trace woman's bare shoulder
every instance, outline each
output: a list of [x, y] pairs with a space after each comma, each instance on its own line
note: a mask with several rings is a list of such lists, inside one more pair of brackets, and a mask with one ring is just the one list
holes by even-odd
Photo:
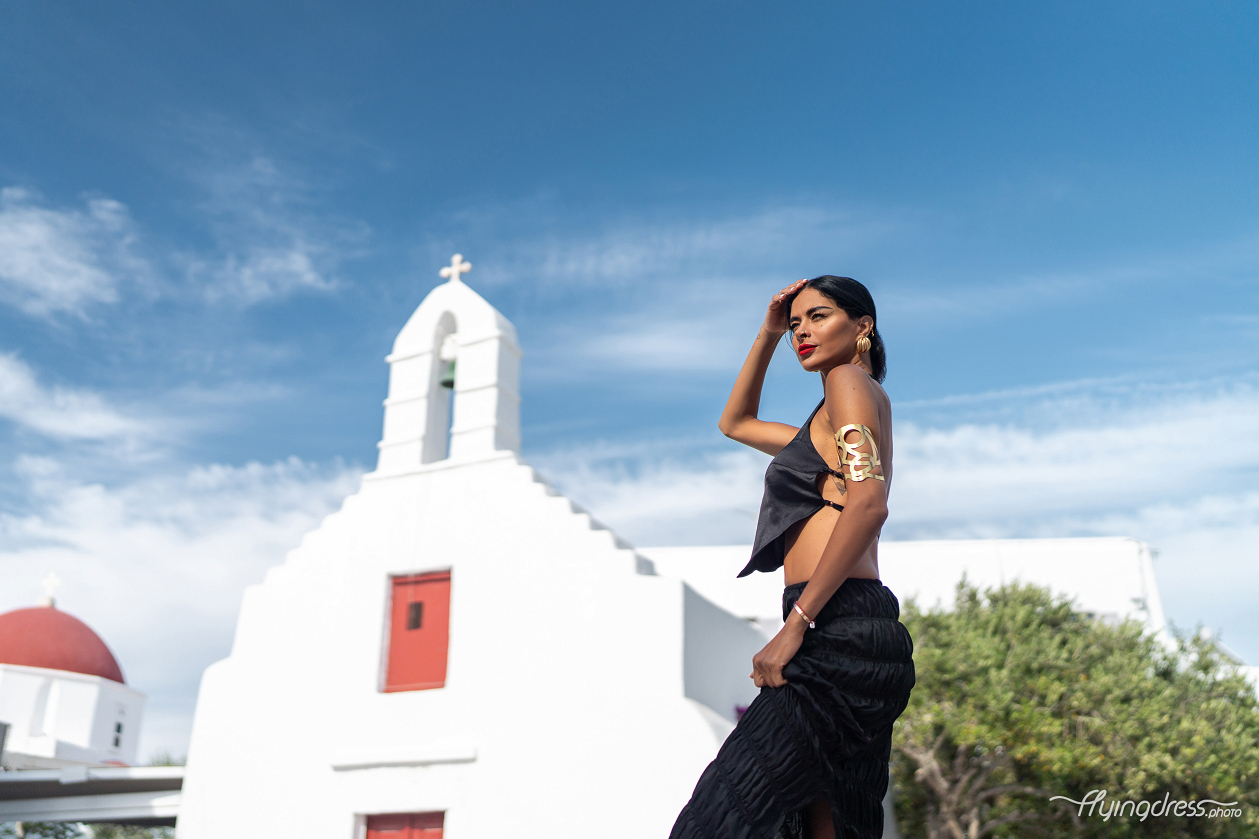
[[881, 384], [873, 378], [868, 377], [869, 384], [876, 396], [877, 400], [882, 408], [884, 408], [890, 417], [891, 406], [891, 401], [889, 396]]
[[882, 387], [861, 368], [854, 364], [846, 364], [832, 370], [828, 373], [825, 383], [825, 394], [828, 403], [836, 399], [845, 401], [868, 402], [872, 404], [890, 404]]

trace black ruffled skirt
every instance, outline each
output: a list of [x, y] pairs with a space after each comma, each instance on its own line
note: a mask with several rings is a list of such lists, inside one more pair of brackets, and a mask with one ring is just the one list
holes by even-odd
[[[783, 670], [786, 686], [761, 689], [698, 782], [691, 799], [679, 816], [669, 839], [798, 839], [803, 836], [802, 809], [820, 796], [829, 800], [838, 838], [880, 839], [883, 826], [882, 800], [887, 790], [892, 724], [905, 708], [915, 681], [910, 634], [899, 620], [899, 604], [894, 594], [877, 580], [847, 579], [815, 618], [816, 628], [807, 630], [800, 650]], [[784, 620], [806, 585], [801, 583], [786, 587], [783, 596]]]

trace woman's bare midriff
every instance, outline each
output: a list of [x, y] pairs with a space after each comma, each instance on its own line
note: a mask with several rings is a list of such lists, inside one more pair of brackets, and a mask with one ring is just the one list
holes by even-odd
[[[836, 523], [843, 514], [830, 507], [824, 507], [816, 513], [789, 529], [785, 535], [786, 552], [784, 562], [785, 585], [808, 581], [815, 571]], [[848, 577], [879, 579], [876, 540], [850, 573]]]
[[[786, 585], [809, 581], [814, 573], [837, 523], [843, 513], [829, 506], [824, 506], [808, 518], [796, 523], [784, 534], [785, 546], [784, 572]], [[814, 416], [810, 429], [810, 436], [815, 448], [832, 469], [838, 469], [838, 452], [831, 423], [822, 410]], [[890, 407], [886, 396], [876, 384], [880, 405], [880, 434], [885, 480], [888, 490], [891, 482]], [[879, 579], [877, 537], [848, 575], [852, 578]], [[823, 498], [841, 505], [845, 504], [845, 494], [840, 490], [838, 478], [823, 472], [816, 481]]]

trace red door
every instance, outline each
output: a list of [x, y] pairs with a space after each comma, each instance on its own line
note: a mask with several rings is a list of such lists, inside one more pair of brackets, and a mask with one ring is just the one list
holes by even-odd
[[367, 817], [367, 839], [442, 839], [444, 816], [442, 812], [371, 815]]
[[391, 617], [385, 691], [390, 692], [443, 688], [446, 676], [449, 628], [450, 571], [431, 573], [392, 578], [391, 595]]

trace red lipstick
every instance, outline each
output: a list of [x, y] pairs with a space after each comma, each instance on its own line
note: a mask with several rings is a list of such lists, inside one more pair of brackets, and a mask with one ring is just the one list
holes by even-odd
[[799, 346], [797, 352], [802, 357], [807, 357], [816, 347], [816, 345], [804, 343]]

